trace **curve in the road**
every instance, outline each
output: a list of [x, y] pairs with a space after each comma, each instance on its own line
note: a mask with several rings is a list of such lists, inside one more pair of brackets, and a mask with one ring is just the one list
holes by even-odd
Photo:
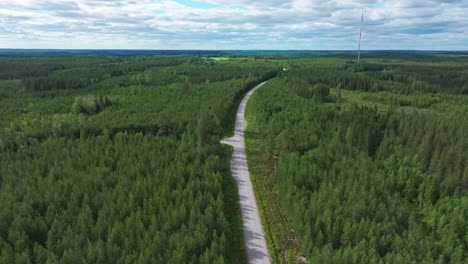
[[265, 81], [248, 92], [241, 102], [237, 112], [234, 137], [229, 138], [221, 141], [221, 143], [228, 144], [233, 146], [233, 153], [231, 161], [231, 168], [232, 174], [236, 181], [238, 186], [240, 204], [243, 222], [244, 236], [248, 260], [250, 264], [267, 264], [271, 263], [270, 257], [268, 251], [265, 237], [262, 226], [259, 212], [250, 176], [246, 157], [244, 133], [246, 128], [246, 121], [244, 115], [247, 103], [251, 95], [259, 88], [265, 84]]

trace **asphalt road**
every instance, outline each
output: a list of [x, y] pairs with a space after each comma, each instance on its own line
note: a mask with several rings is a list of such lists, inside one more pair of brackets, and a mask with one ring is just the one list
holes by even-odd
[[258, 209], [252, 183], [250, 177], [246, 156], [244, 134], [247, 125], [244, 114], [247, 103], [251, 95], [266, 82], [260, 84], [247, 93], [241, 102], [237, 112], [234, 137], [229, 138], [221, 141], [221, 143], [228, 144], [233, 146], [233, 153], [231, 161], [231, 168], [232, 174], [236, 181], [238, 186], [240, 204], [243, 222], [244, 236], [248, 260], [249, 264], [271, 263]]

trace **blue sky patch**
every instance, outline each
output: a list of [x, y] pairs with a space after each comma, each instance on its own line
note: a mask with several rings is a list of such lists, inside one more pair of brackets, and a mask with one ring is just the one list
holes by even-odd
[[186, 6], [199, 9], [206, 9], [215, 8], [219, 6], [217, 5], [203, 2], [191, 0], [174, 0], [177, 2]]
[[439, 28], [435, 28], [429, 27], [421, 28], [417, 27], [419, 28], [412, 28], [404, 29], [403, 31], [404, 33], [417, 35], [422, 34], [434, 34], [443, 32], [443, 29]]
[[377, 2], [373, 4], [373, 7], [376, 8], [381, 9], [379, 8], [384, 8], [384, 4], [380, 2]]
[[233, 6], [232, 7], [232, 8], [240, 10], [248, 10], [245, 6], [237, 5]]

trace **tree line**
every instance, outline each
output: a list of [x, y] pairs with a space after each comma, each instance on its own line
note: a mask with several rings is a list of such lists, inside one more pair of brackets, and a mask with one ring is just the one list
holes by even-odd
[[[204, 82], [193, 81], [188, 75], [204, 74], [193, 71], [178, 75], [181, 63], [190, 68], [190, 56], [160, 57], [151, 56], [106, 58], [95, 56], [96, 63], [108, 60], [112, 63], [97, 70], [92, 66], [54, 71], [35, 79], [56, 81], [58, 75], [67, 80], [73, 80], [73, 75], [87, 83], [96, 76], [140, 62], [151, 67], [140, 70], [125, 71], [90, 86], [78, 88], [66, 85], [46, 88], [61, 89], [56, 94], [48, 90], [24, 88], [24, 82], [16, 81], [12, 87], [1, 86], [8, 81], [0, 81], [0, 90], [7, 92], [0, 110], [9, 115], [1, 115], [0, 148], [0, 263], [244, 263], [245, 257], [236, 186], [229, 174], [229, 151], [218, 142], [227, 129], [227, 120], [241, 93], [271, 75], [276, 66], [261, 67], [250, 61], [227, 66], [224, 73], [221, 65], [210, 66], [225, 77], [210, 81], [210, 73], [198, 78]], [[67, 65], [69, 60], [77, 60], [76, 65], [86, 64], [88, 59], [70, 56], [55, 61]], [[172, 76], [168, 80], [157, 76]]]
[[[468, 176], [467, 169], [468, 159], [466, 149], [468, 142], [464, 134], [468, 125], [462, 105], [453, 104], [453, 113], [443, 113], [432, 111], [407, 110], [394, 105], [384, 110], [376, 107], [347, 102], [335, 94], [330, 94], [327, 89], [359, 89], [371, 91], [362, 80], [367, 78], [343, 68], [339, 65], [316, 67], [305, 65], [287, 71], [278, 79], [271, 81], [254, 95], [251, 104], [255, 122], [262, 134], [265, 159], [272, 159], [273, 155], [279, 158], [277, 169], [271, 176], [285, 212], [295, 231], [299, 235], [301, 252], [309, 261], [321, 263], [404, 263], [421, 262], [466, 263], [468, 246], [466, 239], [468, 206], [467, 191]], [[405, 90], [391, 89], [387, 91], [398, 95]], [[429, 93], [418, 95], [432, 97], [430, 89], [422, 88]], [[315, 87], [324, 87], [323, 92]], [[450, 89], [441, 93], [456, 91]]]

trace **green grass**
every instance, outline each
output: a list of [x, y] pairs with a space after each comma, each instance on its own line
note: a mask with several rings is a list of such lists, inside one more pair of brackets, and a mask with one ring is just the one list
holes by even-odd
[[[230, 163], [230, 159], [232, 155], [232, 147], [228, 145], [224, 145], [227, 159], [224, 160], [229, 172], [229, 177], [224, 178], [223, 186], [225, 187], [225, 192], [227, 204], [225, 206], [226, 210], [226, 214], [232, 225], [231, 231], [233, 232], [229, 237], [234, 238], [228, 242], [228, 246], [230, 254], [227, 258], [232, 263], [247, 263], [247, 258], [244, 239], [242, 216], [239, 201], [237, 184], [231, 174]], [[238, 108], [243, 98], [253, 87], [253, 85], [241, 91], [231, 105], [223, 121], [224, 134], [224, 138], [232, 137], [234, 135], [235, 121]]]
[[[457, 114], [468, 114], [468, 99], [456, 95], [446, 94], [442, 94], [426, 95], [422, 96], [418, 94], [410, 95], [397, 94], [384, 91], [380, 92], [371, 92], [348, 90], [341, 89], [341, 97], [343, 101], [343, 107], [347, 107], [350, 104], [356, 104], [369, 107], [376, 107], [381, 112], [387, 112], [392, 108], [394, 104], [400, 109], [406, 112], [418, 111], [419, 112], [446, 113]], [[335, 98], [338, 96], [339, 91], [333, 87], [330, 91], [330, 95]], [[335, 105], [335, 102], [330, 105]]]
[[214, 57], [210, 58], [211, 60], [216, 61], [227, 61], [231, 59], [232, 58], [226, 57]]
[[274, 170], [275, 166], [273, 157], [268, 155], [265, 152], [260, 139], [257, 126], [255, 120], [255, 115], [249, 106], [257, 94], [253, 94], [248, 104], [245, 115], [248, 126], [245, 134], [246, 148], [250, 174], [253, 185], [262, 223], [270, 254], [274, 263], [293, 263], [297, 257], [297, 239], [288, 224], [283, 211], [280, 206], [279, 201], [270, 177]]
[[[377, 102], [368, 101], [363, 98], [370, 93], [359, 91], [343, 90], [342, 88], [341, 93], [342, 103], [342, 107], [346, 107], [351, 104], [356, 104], [369, 107], [376, 107], [379, 111], [383, 112], [387, 112], [388, 111], [390, 106], [386, 104]], [[330, 89], [330, 96], [333, 97], [337, 97], [338, 95], [338, 90], [334, 88]], [[335, 105], [334, 101], [333, 103], [329, 103], [329, 105], [335, 106]]]

